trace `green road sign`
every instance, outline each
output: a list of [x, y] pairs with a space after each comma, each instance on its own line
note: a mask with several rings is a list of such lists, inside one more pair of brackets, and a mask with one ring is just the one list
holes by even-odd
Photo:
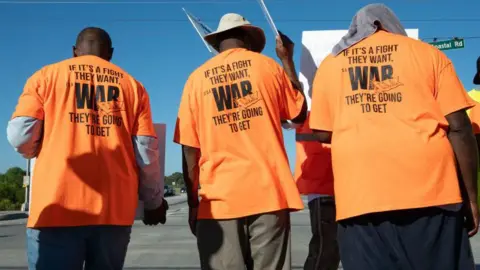
[[435, 42], [431, 42], [430, 44], [434, 46], [440, 50], [460, 49], [464, 48], [465, 44], [464, 39], [453, 39], [455, 40], [450, 40]]

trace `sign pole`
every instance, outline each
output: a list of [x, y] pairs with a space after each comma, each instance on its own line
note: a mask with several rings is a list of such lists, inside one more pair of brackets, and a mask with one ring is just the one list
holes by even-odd
[[[194, 28], [197, 33], [200, 37], [202, 41], [205, 45], [209, 52], [215, 55], [217, 54], [217, 52], [211, 48], [211, 47], [204, 39], [204, 35], [212, 32], [212, 31], [209, 27], [202, 23], [201, 23], [199, 19], [194, 16], [184, 8], [182, 8], [188, 19]], [[202, 33], [198, 27], [196, 26], [198, 25], [203, 28], [203, 29], [205, 33]]]
[[30, 164], [30, 159], [26, 159], [26, 174], [23, 179], [23, 185], [25, 188], [25, 197], [23, 205], [22, 203], [22, 207], [21, 211], [28, 212], [29, 210], [29, 206], [30, 200], [29, 196], [30, 194], [29, 189], [30, 191]]

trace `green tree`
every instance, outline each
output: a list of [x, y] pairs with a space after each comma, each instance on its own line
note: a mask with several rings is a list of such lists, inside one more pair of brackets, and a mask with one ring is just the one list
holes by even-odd
[[23, 178], [26, 174], [26, 172], [22, 169], [18, 167], [11, 167], [13, 168], [9, 168], [4, 175], [4, 181], [11, 183], [18, 187], [23, 187]]
[[4, 174], [0, 174], [0, 211], [5, 210], [19, 210], [22, 204], [25, 200], [25, 191], [23, 187], [23, 177], [25, 176], [26, 172], [22, 169], [18, 167], [12, 167], [7, 170]]
[[175, 184], [175, 186], [182, 186], [184, 185], [183, 174], [179, 172], [176, 172], [170, 175], [171, 176], [166, 176], [165, 179], [165, 184], [168, 185], [173, 185], [174, 182]]

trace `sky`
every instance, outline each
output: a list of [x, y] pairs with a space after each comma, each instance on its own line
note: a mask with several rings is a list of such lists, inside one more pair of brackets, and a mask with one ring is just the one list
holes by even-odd
[[[222, 14], [233, 12], [241, 14], [254, 24], [264, 29], [267, 37], [267, 44], [263, 53], [276, 59], [274, 37], [256, 0], [216, 0], [206, 1], [198, 0], [184, 1], [152, 0], [124, 1], [52, 1], [0, 1], [0, 75], [3, 83], [0, 101], [0, 126], [4, 127], [4, 133], [0, 137], [0, 173], [15, 165], [25, 168], [27, 162], [11, 148], [6, 138], [6, 125], [12, 114], [27, 78], [43, 66], [72, 57], [72, 47], [79, 31], [88, 26], [102, 27], [110, 33], [115, 50], [112, 62], [120, 66], [143, 83], [149, 93], [154, 122], [167, 124], [166, 166], [165, 170], [166, 176], [181, 169], [180, 147], [172, 142], [177, 111], [184, 84], [191, 72], [211, 57], [181, 9], [185, 8], [215, 30]], [[467, 91], [475, 87], [472, 83], [476, 60], [480, 53], [480, 19], [478, 15], [480, 0], [391, 0], [383, 2], [395, 12], [406, 28], [418, 28], [421, 39], [465, 37], [465, 49], [445, 51], [453, 62], [459, 76]], [[298, 71], [301, 48], [301, 31], [314, 30], [336, 30], [347, 29], [355, 12], [364, 5], [377, 2], [357, 0], [327, 1], [323, 0], [265, 0], [278, 29], [290, 36], [295, 43], [295, 58]], [[291, 164], [295, 159], [294, 131], [285, 131], [285, 144]]]

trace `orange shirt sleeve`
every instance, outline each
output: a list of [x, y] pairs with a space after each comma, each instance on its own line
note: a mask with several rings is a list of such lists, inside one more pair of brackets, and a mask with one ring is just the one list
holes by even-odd
[[280, 101], [280, 115], [281, 119], [286, 120], [291, 120], [298, 116], [302, 109], [305, 98], [302, 92], [294, 88], [288, 76], [284, 70], [277, 63], [278, 73], [278, 80], [280, 85], [279, 89]]
[[40, 120], [44, 120], [44, 107], [43, 109], [44, 95], [46, 90], [46, 86], [45, 81], [42, 69], [31, 76], [27, 81], [24, 87], [23, 92], [20, 97], [17, 104], [15, 111], [12, 116], [12, 119], [16, 117], [22, 117], [22, 116], [35, 118]]
[[323, 131], [333, 131], [333, 127], [332, 96], [335, 92], [336, 89], [332, 89], [327, 86], [327, 81], [329, 78], [329, 74], [325, 71], [328, 69], [325, 69], [326, 61], [324, 60], [321, 64], [316, 73], [312, 86], [312, 96], [311, 109], [309, 117], [309, 123], [310, 129], [314, 130]]
[[179, 144], [196, 148], [200, 148], [200, 144], [197, 129], [197, 122], [195, 117], [197, 109], [194, 99], [193, 95], [194, 87], [192, 75], [187, 81], [184, 88], [179, 108], [176, 124], [174, 136], [174, 142]]
[[151, 107], [148, 94], [144, 87], [138, 81], [137, 83], [138, 91], [140, 96], [139, 107], [136, 117], [135, 122], [132, 133], [133, 136], [144, 136], [157, 137], [154, 127], [152, 118]]
[[439, 52], [439, 66], [436, 83], [435, 96], [436, 100], [438, 103], [442, 112], [445, 116], [457, 111], [470, 108], [475, 105], [474, 101], [469, 96], [467, 92], [464, 88], [457, 75], [453, 65], [449, 59], [441, 52]]

